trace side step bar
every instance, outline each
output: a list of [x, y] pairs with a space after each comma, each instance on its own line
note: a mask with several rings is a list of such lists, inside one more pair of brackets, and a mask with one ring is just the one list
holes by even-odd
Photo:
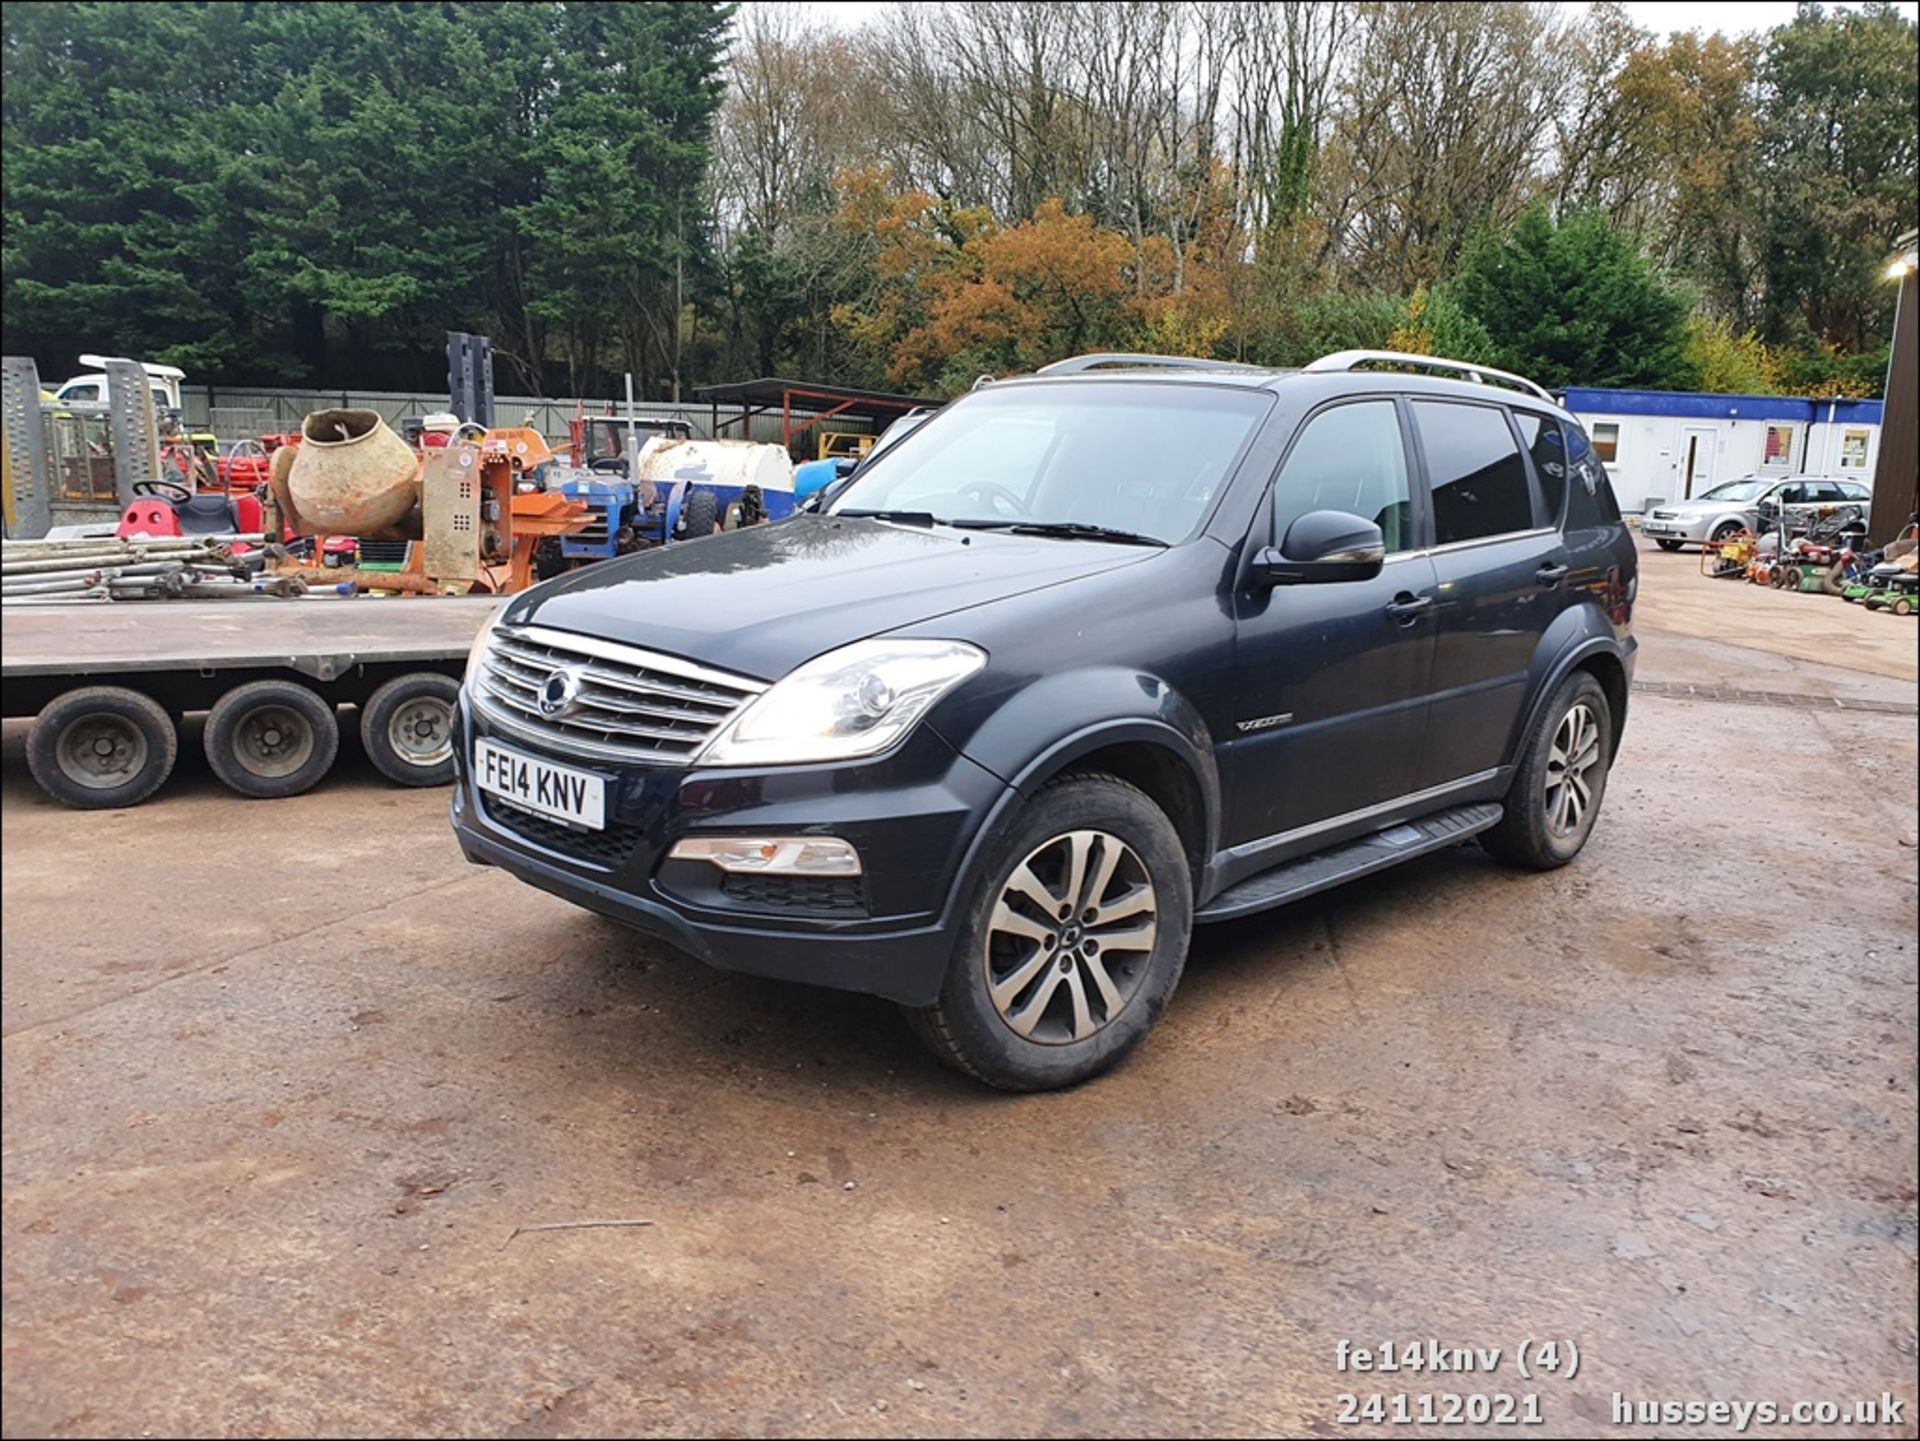
[[1468, 839], [1500, 822], [1504, 807], [1495, 802], [1451, 808], [1293, 861], [1254, 876], [1216, 896], [1195, 914], [1195, 922], [1210, 922], [1242, 916], [1281, 905]]

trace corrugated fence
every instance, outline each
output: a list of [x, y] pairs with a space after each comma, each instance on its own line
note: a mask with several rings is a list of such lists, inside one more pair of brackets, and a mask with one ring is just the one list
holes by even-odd
[[[448, 409], [446, 394], [274, 389], [183, 385], [184, 420], [190, 427], [211, 429], [224, 440], [295, 430], [306, 413], [330, 407], [376, 409], [396, 430], [403, 419]], [[495, 425], [503, 427], [532, 427], [553, 442], [565, 442], [580, 401], [575, 399], [495, 396]], [[680, 419], [687, 422], [697, 438], [711, 438], [714, 412], [710, 406], [694, 403], [636, 402], [634, 409], [640, 419]], [[781, 439], [781, 415], [775, 411], [749, 417], [746, 438], [778, 444]], [[722, 406], [717, 414], [725, 438], [742, 439], [737, 410]], [[865, 433], [872, 429], [867, 422], [844, 415], [834, 417], [832, 429]], [[588, 414], [606, 414], [609, 401], [590, 398], [583, 403]], [[625, 414], [624, 402], [612, 402], [613, 413]], [[815, 413], [795, 408], [796, 417]]]

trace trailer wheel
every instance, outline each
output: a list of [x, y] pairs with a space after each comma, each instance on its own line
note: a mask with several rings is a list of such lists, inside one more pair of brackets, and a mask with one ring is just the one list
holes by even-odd
[[389, 779], [405, 786], [428, 787], [449, 784], [453, 778], [459, 682], [436, 672], [420, 672], [400, 676], [378, 687], [361, 712], [360, 731], [363, 747], [377, 769]]
[[1906, 597], [1900, 597], [1893, 601], [1889, 608], [1894, 615], [1905, 616], [1913, 614], [1915, 607], [1913, 601]]
[[719, 520], [717, 496], [711, 491], [695, 489], [688, 494], [680, 512], [680, 524], [685, 538], [690, 539], [712, 535]]
[[123, 687], [101, 686], [77, 689], [61, 695], [40, 712], [29, 735], [26, 749], [30, 773], [48, 795], [67, 806], [83, 809], [125, 808], [141, 803], [164, 783], [174, 766], [178, 749], [177, 729], [163, 707], [144, 694]]
[[242, 685], [223, 695], [210, 711], [204, 734], [205, 751], [213, 772], [234, 791], [249, 798], [278, 798], [301, 794], [317, 784], [331, 767], [338, 748], [339, 730], [333, 707], [307, 687], [290, 681], [264, 680]]

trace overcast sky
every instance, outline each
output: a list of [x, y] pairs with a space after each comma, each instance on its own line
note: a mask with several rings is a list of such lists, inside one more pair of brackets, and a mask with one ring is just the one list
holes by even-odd
[[[1627, 0], [1625, 8], [1639, 25], [1658, 32], [1698, 29], [1731, 31], [1772, 28], [1791, 19], [1797, 7], [1793, 0]], [[823, 23], [838, 28], [854, 28], [886, 7], [882, 0], [756, 0], [761, 4], [789, 3], [810, 12]], [[1920, 0], [1905, 0], [1896, 7], [1913, 17], [1920, 16]], [[1581, 12], [1590, 7], [1581, 0], [1563, 0], [1563, 9]], [[1860, 8], [1852, 4], [1831, 4], [1828, 9]]]

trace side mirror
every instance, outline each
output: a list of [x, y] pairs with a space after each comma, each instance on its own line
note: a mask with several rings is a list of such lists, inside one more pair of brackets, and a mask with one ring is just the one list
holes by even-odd
[[1377, 524], [1346, 512], [1323, 510], [1304, 514], [1291, 523], [1279, 547], [1262, 549], [1254, 563], [1254, 578], [1258, 583], [1269, 585], [1360, 581], [1379, 575], [1386, 555], [1383, 533]]
[[837, 478], [844, 478], [852, 474], [860, 462], [860, 457], [841, 457], [835, 461], [835, 472]]

